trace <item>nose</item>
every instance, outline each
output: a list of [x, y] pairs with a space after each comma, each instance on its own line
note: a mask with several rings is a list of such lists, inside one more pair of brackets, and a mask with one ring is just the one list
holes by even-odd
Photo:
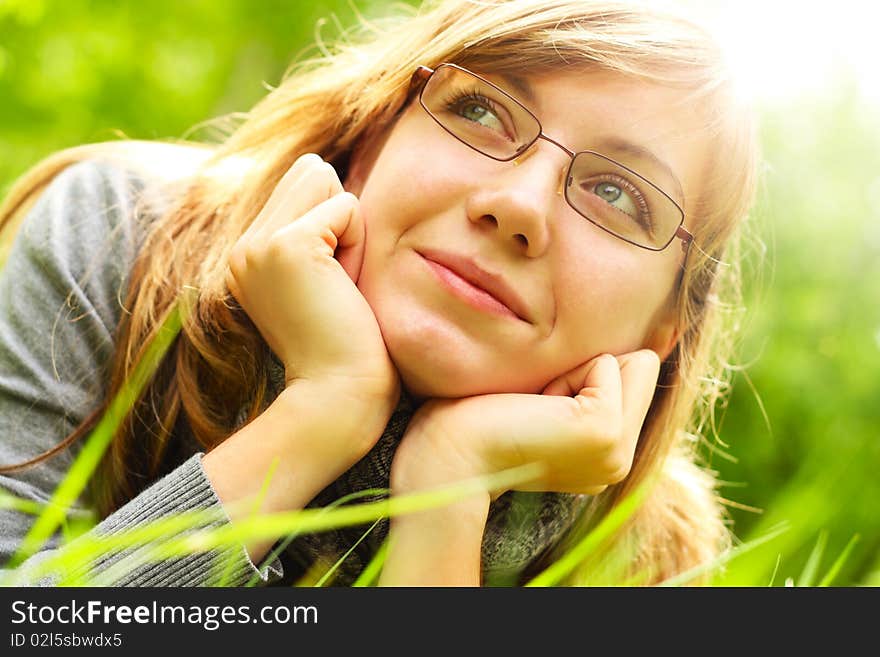
[[562, 164], [558, 153], [552, 153], [553, 148], [540, 147], [538, 142], [518, 158], [518, 162], [500, 162], [495, 170], [497, 174], [487, 181], [481, 181], [476, 191], [468, 197], [467, 212], [469, 220], [485, 231], [493, 233], [509, 248], [532, 258], [542, 255], [549, 246], [551, 237], [549, 222], [554, 213], [559, 212], [561, 200], [560, 192], [567, 166]]

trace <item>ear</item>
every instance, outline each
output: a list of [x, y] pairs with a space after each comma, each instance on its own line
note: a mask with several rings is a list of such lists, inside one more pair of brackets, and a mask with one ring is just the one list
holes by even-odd
[[666, 360], [681, 336], [682, 331], [675, 317], [674, 311], [667, 311], [655, 324], [653, 329], [645, 341], [645, 347], [654, 351], [660, 358], [661, 362]]

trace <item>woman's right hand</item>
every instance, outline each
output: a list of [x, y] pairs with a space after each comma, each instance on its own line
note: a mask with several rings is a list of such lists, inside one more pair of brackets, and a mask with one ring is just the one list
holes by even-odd
[[353, 398], [386, 407], [389, 417], [399, 397], [399, 377], [385, 346], [375, 315], [356, 285], [364, 254], [365, 229], [357, 198], [344, 190], [333, 167], [315, 153], [300, 156], [279, 182], [259, 214], [231, 250], [227, 275], [228, 288], [285, 367], [287, 388], [301, 381], [315, 382], [349, 401]]
[[[357, 197], [345, 192], [332, 166], [313, 153], [300, 157], [282, 177], [262, 209], [231, 250], [226, 285], [285, 368], [287, 387], [263, 412], [211, 450], [202, 459], [203, 470], [232, 521], [253, 516], [255, 508], [268, 513], [303, 508], [318, 493], [370, 450], [380, 437], [399, 399], [400, 380], [385, 346], [375, 315], [356, 285], [364, 255], [365, 231]], [[258, 537], [245, 543], [253, 561], [261, 559], [277, 537]]]
[[630, 472], [642, 427], [655, 394], [660, 368], [660, 358], [653, 350], [641, 349], [614, 357], [609, 354], [600, 355], [560, 375], [548, 384], [541, 394], [499, 393], [452, 399], [434, 399], [426, 401], [415, 414], [395, 455], [392, 471], [392, 486], [402, 493], [529, 464], [540, 464], [544, 470], [536, 479], [516, 485], [515, 490], [599, 495], [608, 485], [620, 483]]

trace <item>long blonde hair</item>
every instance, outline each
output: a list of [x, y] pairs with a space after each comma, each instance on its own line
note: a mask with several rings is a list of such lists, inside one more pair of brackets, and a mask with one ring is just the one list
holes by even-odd
[[[116, 509], [158, 476], [173, 432], [186, 429], [208, 451], [232, 433], [237, 410], [244, 405], [251, 420], [268, 405], [267, 346], [226, 289], [225, 272], [230, 249], [254, 218], [285, 171], [303, 152], [318, 152], [344, 175], [353, 150], [364, 137], [390, 126], [407, 99], [410, 77], [417, 66], [453, 62], [484, 72], [541, 72], [565, 67], [601, 69], [682, 90], [682, 103], [699, 103], [705, 110], [706, 130], [716, 144], [701, 196], [689, 210], [685, 225], [696, 235], [681, 282], [678, 304], [681, 338], [663, 365], [658, 386], [628, 478], [595, 498], [595, 510], [605, 511], [647, 479], [657, 480], [645, 502], [616, 536], [614, 544], [632, 547], [626, 571], [642, 573], [644, 582], [656, 582], [710, 559], [728, 544], [729, 534], [712, 473], [697, 465], [697, 443], [711, 431], [713, 411], [724, 394], [731, 333], [726, 324], [739, 304], [738, 227], [752, 203], [758, 155], [751, 114], [739, 106], [716, 45], [706, 31], [678, 15], [627, 2], [575, 0], [439, 0], [402, 19], [362, 23], [358, 34], [348, 34], [333, 51], [295, 66], [222, 143], [195, 156], [192, 171], [178, 182], [174, 205], [154, 221], [131, 274], [105, 405], [116, 393], [186, 285], [199, 289], [198, 300], [177, 341], [116, 436], [93, 480], [92, 497], [102, 515]], [[22, 211], [56, 173], [78, 159], [119, 155], [137, 160], [142, 151], [136, 143], [90, 145], [61, 152], [33, 169], [14, 186], [0, 211], [0, 227]], [[84, 434], [100, 415], [101, 407], [53, 452]], [[576, 571], [569, 582], [583, 581]]]

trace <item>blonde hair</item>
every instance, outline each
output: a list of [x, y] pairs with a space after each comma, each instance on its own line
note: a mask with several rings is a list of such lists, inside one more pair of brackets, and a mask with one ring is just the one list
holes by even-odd
[[[403, 19], [362, 23], [359, 36], [350, 35], [331, 52], [295, 66], [220, 145], [202, 153], [177, 188], [175, 205], [155, 221], [131, 273], [125, 313], [120, 326], [107, 400], [112, 399], [186, 285], [199, 289], [198, 302], [176, 342], [109, 449], [94, 480], [93, 499], [104, 515], [128, 500], [157, 476], [173, 431], [186, 425], [203, 448], [210, 449], [231, 434], [237, 409], [245, 405], [250, 420], [266, 408], [268, 347], [226, 289], [225, 272], [230, 249], [254, 218], [285, 171], [304, 152], [317, 152], [344, 172], [359, 141], [391, 125], [408, 98], [410, 77], [417, 66], [453, 62], [484, 72], [600, 69], [682, 90], [682, 103], [699, 103], [707, 120], [704, 128], [716, 146], [699, 199], [687, 211], [686, 225], [696, 235], [677, 298], [682, 337], [662, 366], [659, 383], [628, 478], [596, 498], [594, 510], [604, 512], [654, 474], [656, 482], [646, 500], [612, 542], [633, 547], [626, 572], [642, 574], [644, 582], [656, 582], [711, 559], [728, 545], [729, 535], [713, 474], [697, 465], [697, 444], [713, 425], [713, 410], [727, 389], [725, 374], [731, 334], [724, 325], [739, 302], [737, 229], [753, 200], [757, 154], [752, 116], [737, 104], [718, 49], [708, 32], [678, 15], [629, 2], [574, 0], [440, 0]], [[0, 226], [19, 213], [60, 169], [77, 160], [131, 150], [125, 159], [138, 158], [138, 144], [92, 145], [60, 153], [37, 166], [15, 186], [0, 211]], [[100, 414], [100, 408], [54, 451], [84, 434]], [[582, 582], [589, 563], [568, 582]]]

